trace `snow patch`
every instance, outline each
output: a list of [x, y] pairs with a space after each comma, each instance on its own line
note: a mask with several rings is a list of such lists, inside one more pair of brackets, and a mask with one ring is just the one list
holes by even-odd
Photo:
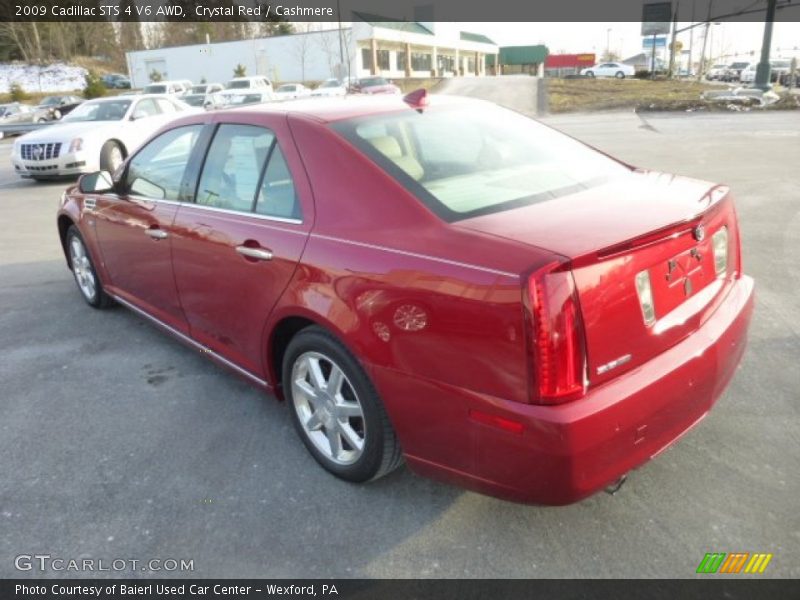
[[62, 92], [81, 90], [85, 85], [85, 77], [87, 70], [82, 67], [73, 66], [62, 63], [55, 63], [47, 65], [31, 65], [23, 63], [0, 63], [0, 93], [7, 93], [13, 83], [17, 83], [28, 93], [46, 92]]

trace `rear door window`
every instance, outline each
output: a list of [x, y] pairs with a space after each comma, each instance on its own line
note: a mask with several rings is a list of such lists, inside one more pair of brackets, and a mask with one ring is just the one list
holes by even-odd
[[278, 144], [276, 142], [270, 154], [269, 159], [260, 188], [256, 206], [256, 213], [284, 219], [301, 219], [301, 214], [295, 191], [294, 184], [285, 157]]
[[196, 204], [242, 212], [251, 212], [255, 206], [256, 193], [264, 166], [276, 136], [269, 130], [261, 127], [235, 124], [224, 124], [219, 126], [207, 153], [196, 195]]

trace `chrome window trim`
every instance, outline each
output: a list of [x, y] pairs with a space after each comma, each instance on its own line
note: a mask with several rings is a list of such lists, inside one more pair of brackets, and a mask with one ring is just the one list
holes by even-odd
[[163, 328], [189, 345], [212, 357], [220, 362], [264, 387], [271, 388], [268, 382], [262, 379], [222, 356], [191, 338], [126, 300], [115, 294], [110, 294], [114, 299], [124, 306], [141, 316], [149, 320], [155, 324]]
[[[202, 205], [192, 202], [185, 202], [162, 199], [158, 199], [141, 196], [136, 196], [130, 195], [130, 197], [144, 201], [169, 205], [191, 207], [214, 212], [254, 218], [269, 221], [287, 224], [294, 224], [299, 225], [304, 224], [302, 220], [290, 218], [276, 217], [249, 212], [245, 212], [219, 208]], [[122, 201], [124, 199], [117, 194], [111, 193], [101, 195], [115, 198]]]
[[250, 212], [240, 211], [215, 207], [199, 204], [195, 202], [184, 202], [179, 204], [204, 210], [240, 216], [249, 217], [276, 222], [288, 224], [301, 224], [304, 222], [300, 219], [273, 216]]

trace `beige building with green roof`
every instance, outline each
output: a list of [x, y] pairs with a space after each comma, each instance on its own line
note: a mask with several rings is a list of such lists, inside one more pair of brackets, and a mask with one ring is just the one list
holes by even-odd
[[479, 76], [486, 75], [487, 57], [496, 57], [500, 48], [485, 35], [461, 30], [460, 23], [396, 21], [386, 20], [380, 17], [357, 13], [361, 20], [352, 22], [352, 36], [356, 40], [357, 54], [352, 65], [358, 77], [380, 75], [389, 78], [405, 78]]
[[248, 75], [262, 75], [275, 82], [317, 82], [330, 78], [381, 76], [391, 79], [468, 76], [481, 76], [487, 74], [487, 57], [496, 57], [500, 49], [493, 41], [479, 33], [463, 31], [458, 23], [399, 21], [353, 12], [353, 21], [340, 29], [323, 29], [278, 36], [215, 43], [211, 38], [208, 43], [137, 51], [127, 53], [128, 70], [134, 89], [148, 85], [152, 72], [158, 72], [163, 79], [187, 79], [197, 84], [202, 81], [224, 83], [233, 77], [234, 70], [240, 64]]

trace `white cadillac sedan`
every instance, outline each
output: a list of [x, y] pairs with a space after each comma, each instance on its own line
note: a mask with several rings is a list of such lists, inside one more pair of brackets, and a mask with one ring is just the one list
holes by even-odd
[[604, 62], [591, 67], [581, 70], [580, 74], [589, 77], [614, 77], [620, 79], [634, 76], [636, 70], [633, 66], [618, 62]]
[[74, 175], [101, 170], [113, 172], [121, 165], [125, 158], [167, 122], [186, 113], [199, 111], [174, 97], [163, 95], [143, 95], [94, 99], [81, 104], [56, 124], [44, 126], [17, 139], [13, 146], [11, 160], [16, 173], [22, 177], [37, 180]]
[[347, 92], [347, 89], [344, 83], [337, 79], [334, 78], [328, 79], [323, 82], [315, 89], [311, 93], [311, 97], [330, 97], [345, 96]]

